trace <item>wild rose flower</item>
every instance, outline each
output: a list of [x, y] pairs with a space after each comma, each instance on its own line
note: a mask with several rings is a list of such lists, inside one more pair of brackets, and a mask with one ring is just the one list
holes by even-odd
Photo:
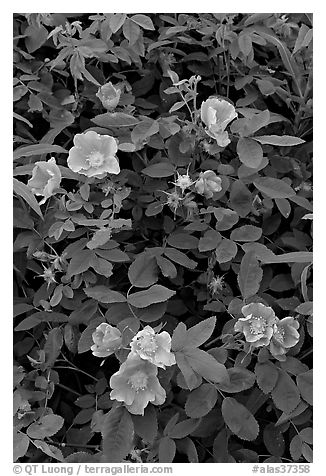
[[234, 327], [234, 331], [243, 333], [247, 342], [250, 343], [251, 347], [256, 347], [267, 346], [272, 338], [274, 325], [278, 320], [272, 308], [268, 307], [261, 303], [252, 303], [244, 306], [242, 309], [242, 314], [246, 317], [242, 318], [239, 318]]
[[230, 142], [228, 134], [225, 129], [230, 122], [238, 116], [232, 104], [225, 100], [214, 97], [208, 99], [201, 104], [201, 119], [207, 127], [206, 132], [209, 136], [216, 140], [217, 144], [221, 147], [226, 147]]
[[213, 192], [218, 192], [222, 190], [222, 184], [221, 178], [217, 176], [212, 170], [208, 170], [204, 172], [201, 172], [195, 184], [195, 188], [198, 193], [203, 195], [207, 198], [213, 197]]
[[111, 376], [110, 383], [112, 390], [110, 394], [110, 398], [124, 403], [129, 412], [133, 414], [144, 415], [144, 410], [150, 402], [155, 405], [159, 405], [163, 404], [166, 398], [166, 393], [164, 389], [161, 385], [157, 377], [157, 367], [148, 361], [136, 357], [134, 358], [128, 358], [121, 366], [118, 372]]
[[298, 343], [300, 336], [298, 331], [299, 325], [298, 321], [291, 317], [287, 317], [274, 324], [273, 329], [273, 333], [269, 348], [272, 355], [277, 358], [281, 357], [286, 353], [289, 348], [294, 347]]
[[111, 110], [115, 109], [119, 102], [121, 94], [121, 90], [120, 89], [115, 87], [111, 82], [108, 82], [108, 83], [100, 87], [96, 95], [100, 100], [102, 104], [107, 110]]
[[59, 168], [56, 163], [55, 158], [52, 158], [48, 161], [42, 161], [36, 162], [32, 172], [32, 176], [27, 185], [35, 195], [42, 195], [45, 197], [41, 200], [40, 204], [45, 203], [47, 199], [53, 195], [60, 185], [61, 179], [61, 172]]
[[138, 332], [132, 340], [130, 345], [131, 349], [131, 352], [127, 358], [133, 358], [134, 356], [138, 356], [142, 359], [147, 360], [157, 366], [165, 369], [165, 366], [170, 366], [176, 364], [175, 356], [171, 352], [171, 337], [165, 330], [159, 334], [156, 334], [154, 330], [150, 326], [146, 326], [143, 330]]
[[120, 330], [106, 323], [101, 323], [96, 329], [94, 333], [92, 334], [92, 338], [95, 344], [90, 347], [94, 356], [104, 358], [112, 354], [121, 347], [122, 337]]
[[114, 174], [119, 174], [120, 170], [119, 163], [115, 155], [118, 149], [117, 142], [114, 137], [107, 135], [100, 135], [93, 131], [86, 131], [88, 132], [75, 135], [74, 140], [74, 147], [70, 148], [67, 164], [72, 171], [91, 177], [103, 178], [107, 173]]

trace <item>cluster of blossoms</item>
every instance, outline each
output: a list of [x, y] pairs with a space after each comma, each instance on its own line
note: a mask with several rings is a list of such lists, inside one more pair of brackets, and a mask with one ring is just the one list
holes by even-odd
[[293, 347], [298, 343], [300, 336], [298, 331], [299, 327], [299, 323], [292, 317], [287, 317], [280, 320], [275, 314], [272, 308], [268, 307], [261, 303], [252, 303], [242, 307], [242, 313], [245, 318], [239, 318], [234, 327], [234, 331], [243, 333], [250, 349], [260, 347], [267, 347], [272, 355], [278, 360], [284, 360], [284, 356], [289, 348]]
[[[111, 376], [110, 383], [112, 390], [110, 394], [110, 398], [124, 403], [130, 413], [143, 415], [145, 409], [150, 402], [155, 405], [163, 404], [166, 398], [166, 393], [164, 389], [157, 378], [158, 368], [165, 368], [176, 363], [174, 354], [171, 351], [171, 337], [166, 331], [156, 334], [154, 330], [149, 326], [147, 326], [135, 335], [130, 344], [130, 351], [125, 362], [123, 362], [118, 372]], [[118, 329], [106, 323], [101, 323], [92, 335], [94, 344], [91, 348], [94, 356], [101, 357], [107, 357], [122, 347], [122, 334]]]

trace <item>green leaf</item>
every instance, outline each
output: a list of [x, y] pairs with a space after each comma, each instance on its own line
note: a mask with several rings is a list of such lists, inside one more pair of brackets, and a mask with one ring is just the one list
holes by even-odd
[[167, 162], [160, 162], [148, 166], [140, 171], [144, 174], [150, 176], [148, 177], [156, 178], [167, 177], [173, 175], [175, 172], [175, 168], [171, 163]]
[[46, 441], [38, 440], [34, 440], [33, 443], [36, 448], [41, 449], [41, 451], [47, 455], [55, 459], [60, 462], [64, 462], [64, 459], [61, 450], [58, 448], [45, 442]]
[[149, 286], [157, 282], [158, 278], [158, 272], [155, 257], [150, 255], [149, 253], [144, 252], [139, 254], [130, 266], [128, 270], [128, 276], [129, 280], [132, 285], [140, 288], [144, 288]]
[[229, 393], [236, 393], [250, 388], [254, 385], [255, 379], [255, 374], [247, 369], [243, 367], [235, 367], [227, 369], [229, 376], [230, 381], [226, 383], [222, 383], [218, 384], [218, 387], [221, 391]]
[[107, 128], [126, 127], [130, 127], [135, 125], [139, 123], [139, 120], [132, 116], [125, 113], [120, 112], [110, 113], [108, 112], [103, 114], [98, 115], [91, 119], [95, 124], [101, 127]]
[[26, 435], [22, 433], [18, 433], [18, 432], [14, 430], [13, 441], [13, 462], [16, 462], [18, 458], [25, 456], [29, 446], [29, 439]]
[[198, 248], [200, 252], [204, 252], [212, 250], [216, 248], [221, 241], [222, 237], [220, 233], [214, 230], [207, 230], [204, 235], [204, 236], [200, 238], [198, 246]]
[[68, 322], [68, 318], [64, 313], [52, 312], [41, 311], [34, 313], [29, 316], [22, 321], [15, 327], [15, 331], [21, 331], [28, 330], [34, 327], [42, 322], [48, 322], [59, 323]]
[[185, 410], [188, 417], [195, 418], [200, 418], [208, 414], [213, 408], [217, 400], [217, 389], [212, 385], [207, 383], [203, 384], [194, 390], [189, 394], [185, 405]]
[[239, 35], [238, 40], [239, 47], [241, 52], [246, 56], [248, 56], [250, 53], [252, 49], [252, 42], [251, 37], [247, 34], [242, 33], [242, 34]]
[[231, 240], [237, 241], [244, 242], [256, 241], [261, 238], [262, 234], [262, 229], [258, 227], [251, 225], [245, 225], [235, 229], [232, 231], [230, 236]]
[[185, 233], [177, 231], [170, 234], [167, 239], [168, 244], [173, 247], [183, 249], [194, 249], [198, 247], [199, 239], [187, 233]]
[[126, 302], [125, 296], [119, 292], [110, 289], [110, 288], [103, 285], [96, 286], [90, 287], [84, 289], [85, 294], [91, 298], [95, 299], [100, 302], [108, 304]]
[[313, 371], [312, 369], [308, 371], [303, 373], [302, 373], [297, 376], [297, 384], [300, 391], [302, 397], [305, 401], [311, 405], [313, 405]]
[[56, 145], [43, 143], [38, 143], [40, 144], [36, 144], [25, 146], [20, 147], [15, 150], [13, 155], [14, 161], [22, 157], [27, 157], [41, 155], [51, 153], [63, 153], [67, 154], [69, 152], [61, 146]]
[[84, 272], [88, 270], [91, 265], [92, 267], [92, 263], [94, 255], [93, 251], [89, 250], [80, 250], [73, 255], [69, 263], [67, 271], [67, 275], [71, 277], [72, 276], [77, 275]]
[[229, 262], [232, 258], [234, 258], [237, 253], [238, 248], [235, 242], [226, 238], [223, 238], [221, 243], [218, 246], [215, 252], [217, 262], [221, 264], [221, 263], [225, 263]]
[[263, 436], [264, 443], [269, 453], [275, 456], [283, 456], [285, 449], [285, 443], [284, 438], [282, 432], [272, 423], [268, 423], [264, 429]]
[[192, 390], [197, 387], [201, 383], [199, 382], [198, 384], [198, 378], [197, 376], [188, 362], [185, 356], [182, 352], [175, 352], [176, 362], [182, 374], [189, 389]]
[[198, 427], [200, 423], [200, 419], [186, 419], [181, 422], [177, 423], [167, 434], [170, 438], [179, 439], [187, 437], [190, 434]]
[[243, 299], [246, 299], [254, 295], [258, 292], [263, 275], [263, 272], [255, 255], [255, 251], [250, 251], [243, 256], [240, 267], [240, 271], [238, 277], [238, 282], [239, 286]]
[[191, 269], [195, 269], [198, 263], [188, 258], [187, 255], [176, 249], [168, 247], [164, 249], [164, 254], [170, 259], [176, 263], [187, 268]]
[[62, 427], [64, 423], [64, 419], [58, 415], [51, 414], [42, 417], [36, 422], [31, 424], [27, 429], [27, 434], [30, 438], [37, 439], [41, 439], [52, 436], [58, 432]]
[[147, 119], [143, 121], [136, 125], [131, 133], [131, 138], [133, 143], [136, 143], [141, 142], [154, 135], [158, 132], [159, 132], [159, 124], [158, 122], [154, 120]]
[[262, 147], [258, 144], [253, 139], [247, 138], [240, 138], [237, 144], [237, 153], [241, 162], [248, 167], [253, 168], [258, 168], [262, 162], [263, 156], [263, 152]]
[[43, 215], [41, 211], [40, 207], [34, 195], [28, 186], [14, 178], [13, 179], [13, 191], [18, 195], [23, 198], [34, 211], [43, 219]]
[[149, 404], [144, 411], [144, 415], [131, 415], [133, 421], [135, 433], [139, 436], [145, 441], [149, 443], [153, 443], [157, 435], [158, 429], [158, 425], [156, 411], [153, 405]]
[[143, 28], [147, 30], [155, 30], [155, 28], [150, 17], [146, 15], [141, 14], [136, 14], [129, 18]]
[[42, 25], [37, 26], [32, 25], [28, 25], [24, 32], [24, 35], [26, 35], [25, 42], [26, 47], [28, 52], [32, 53], [41, 47], [46, 41], [48, 36], [48, 32], [46, 28]]
[[111, 13], [113, 14], [108, 14], [109, 24], [110, 27], [113, 33], [116, 33], [121, 27], [124, 23], [127, 17], [128, 16], [124, 13]]
[[229, 377], [226, 369], [224, 365], [218, 362], [216, 359], [206, 352], [197, 348], [191, 349], [186, 348], [183, 352], [187, 362], [195, 372], [204, 378], [208, 380], [216, 383], [225, 382], [229, 381]]
[[240, 180], [235, 180], [231, 186], [230, 199], [230, 205], [240, 217], [246, 217], [252, 208], [252, 202], [253, 198], [252, 195], [244, 183]]
[[253, 182], [256, 188], [270, 198], [276, 199], [279, 198], [289, 198], [295, 195], [295, 191], [284, 181], [270, 177], [259, 177]]
[[255, 371], [258, 387], [266, 394], [270, 394], [275, 387], [278, 379], [278, 370], [276, 366], [271, 362], [267, 362], [263, 363], [257, 363], [255, 367]]
[[192, 349], [193, 348], [198, 347], [208, 340], [215, 328], [216, 322], [216, 316], [211, 316], [213, 317], [208, 318], [192, 327], [187, 331], [185, 340], [182, 348]]
[[106, 463], [120, 463], [127, 456], [131, 449], [133, 444], [133, 422], [130, 415], [124, 406], [120, 406], [109, 411], [104, 418], [102, 429], [103, 447], [103, 457], [101, 462]]
[[280, 369], [279, 370], [279, 376], [275, 387], [272, 392], [272, 398], [277, 408], [281, 410], [286, 413], [290, 413], [292, 411], [296, 408], [300, 401], [300, 393], [298, 388], [295, 383], [292, 379], [288, 374], [288, 373]]
[[161, 285], [154, 285], [146, 290], [134, 293], [129, 295], [127, 299], [128, 303], [133, 306], [137, 308], [144, 308], [152, 304], [166, 301], [172, 297], [176, 292], [169, 289]]
[[313, 261], [313, 254], [312, 252], [304, 251], [299, 251], [301, 252], [296, 252], [286, 253], [279, 255], [269, 256], [265, 256], [260, 258], [263, 263], [312, 263]]
[[222, 410], [222, 414], [226, 424], [231, 431], [240, 438], [248, 441], [252, 441], [256, 439], [258, 435], [259, 431], [259, 426], [255, 418], [247, 408], [232, 397], [227, 397], [223, 400], [221, 410]]
[[161, 271], [164, 276], [173, 279], [177, 277], [177, 269], [173, 263], [169, 260], [165, 258], [162, 256], [156, 256], [156, 261]]
[[175, 458], [176, 449], [176, 445], [173, 439], [172, 439], [167, 436], [166, 436], [162, 438], [161, 439], [159, 443], [159, 463], [168, 463], [173, 462], [174, 456]]
[[130, 46], [134, 45], [138, 39], [141, 33], [141, 30], [137, 24], [133, 22], [128, 18], [124, 21], [123, 28], [123, 33], [125, 37], [129, 42]]
[[281, 136], [273, 135], [266, 135], [262, 136], [257, 136], [253, 137], [253, 139], [261, 144], [268, 144], [276, 146], [293, 146], [305, 143], [305, 141], [297, 137], [285, 135]]

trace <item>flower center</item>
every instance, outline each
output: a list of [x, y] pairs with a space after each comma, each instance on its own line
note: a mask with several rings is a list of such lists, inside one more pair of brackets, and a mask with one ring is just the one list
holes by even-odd
[[131, 387], [137, 391], [142, 390], [144, 390], [146, 387], [148, 379], [147, 375], [143, 372], [141, 371], [137, 371], [136, 373], [129, 378], [128, 382], [131, 386]]
[[261, 317], [257, 317], [253, 316], [251, 317], [250, 328], [250, 332], [255, 335], [264, 333], [265, 330], [267, 326], [267, 324], [266, 320]]
[[104, 157], [103, 154], [98, 151], [97, 151], [90, 153], [87, 160], [92, 167], [98, 167], [102, 165], [104, 161]]
[[154, 353], [158, 347], [155, 341], [155, 336], [149, 335], [145, 335], [147, 336], [142, 336], [139, 341], [139, 345], [142, 351], [144, 351], [147, 353]]
[[283, 327], [277, 327], [275, 331], [274, 329], [274, 336], [276, 339], [278, 341], [282, 343], [284, 342], [285, 331]]

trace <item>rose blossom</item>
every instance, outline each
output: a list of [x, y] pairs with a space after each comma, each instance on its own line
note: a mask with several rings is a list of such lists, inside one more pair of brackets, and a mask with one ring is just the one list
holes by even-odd
[[230, 122], [238, 116], [233, 105], [225, 100], [214, 97], [208, 99], [201, 104], [201, 118], [207, 127], [206, 132], [209, 136], [216, 140], [217, 144], [221, 147], [226, 147], [230, 142], [228, 134], [225, 129]]
[[110, 82], [108, 82], [108, 83], [100, 87], [96, 95], [100, 100], [103, 106], [108, 110], [110, 110], [115, 109], [119, 102], [121, 94], [121, 90], [118, 88], [114, 87], [114, 85]]
[[195, 188], [198, 193], [203, 195], [207, 198], [213, 197], [213, 192], [218, 192], [222, 190], [222, 184], [221, 178], [216, 175], [212, 170], [208, 170], [204, 172], [201, 172], [195, 184]]
[[247, 342], [253, 347], [267, 346], [269, 344], [273, 334], [273, 327], [276, 323], [278, 319], [275, 314], [272, 308], [268, 307], [261, 303], [252, 303], [244, 306], [242, 309], [242, 314], [246, 317], [242, 318], [239, 318], [234, 327], [234, 331], [243, 333]]
[[133, 414], [144, 415], [144, 410], [150, 402], [155, 405], [159, 405], [164, 403], [166, 397], [166, 393], [164, 389], [161, 385], [157, 377], [157, 367], [148, 361], [136, 357], [134, 358], [128, 358], [121, 366], [118, 372], [111, 376], [110, 383], [112, 390], [110, 394], [110, 398], [124, 403], [128, 411]]
[[94, 356], [99, 357], [106, 357], [112, 354], [121, 347], [122, 338], [120, 330], [106, 323], [101, 323], [96, 329], [94, 333], [92, 334], [92, 338], [95, 344], [90, 347]]
[[117, 142], [114, 137], [107, 135], [100, 135], [93, 131], [87, 131], [86, 133], [76, 134], [74, 138], [74, 147], [70, 148], [67, 164], [70, 169], [81, 174], [91, 177], [103, 178], [107, 173], [114, 174], [119, 174], [120, 170], [119, 163], [115, 155], [118, 149]]
[[127, 358], [132, 358], [137, 355], [142, 359], [147, 360], [157, 366], [165, 369], [165, 366], [170, 366], [176, 364], [175, 356], [171, 352], [171, 337], [165, 330], [159, 334], [155, 334], [155, 331], [150, 326], [146, 326], [143, 330], [138, 332], [132, 340], [130, 345], [131, 349], [131, 352]]
[[45, 197], [41, 200], [40, 204], [45, 203], [48, 198], [52, 196], [57, 188], [59, 188], [61, 180], [61, 171], [56, 163], [55, 158], [51, 158], [48, 162], [44, 161], [36, 162], [32, 172], [32, 176], [27, 185], [35, 195], [42, 195]]
[[271, 341], [269, 347], [270, 352], [274, 357], [278, 358], [286, 353], [289, 348], [294, 347], [298, 343], [300, 336], [298, 331], [299, 323], [292, 317], [287, 317], [274, 324], [273, 329], [273, 333]]

